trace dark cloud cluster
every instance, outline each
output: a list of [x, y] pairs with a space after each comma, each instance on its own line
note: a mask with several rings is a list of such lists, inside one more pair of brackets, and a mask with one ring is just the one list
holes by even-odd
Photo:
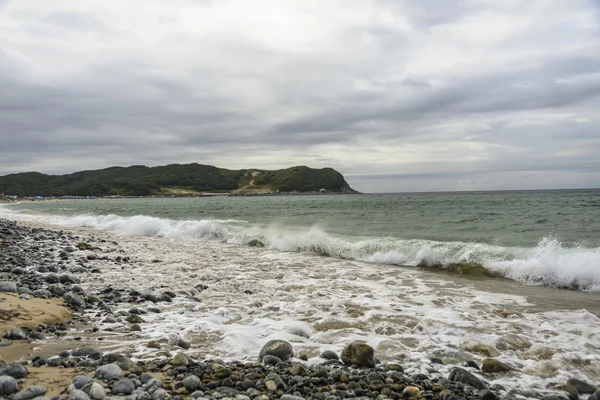
[[352, 185], [362, 191], [461, 190], [600, 186], [600, 28], [599, 6], [592, 0], [547, 0], [401, 1], [393, 0], [271, 1], [177, 1], [64, 0], [0, 0], [0, 174], [33, 170], [54, 174], [117, 165], [198, 162], [232, 168], [278, 168], [296, 164], [334, 167], [344, 173]]

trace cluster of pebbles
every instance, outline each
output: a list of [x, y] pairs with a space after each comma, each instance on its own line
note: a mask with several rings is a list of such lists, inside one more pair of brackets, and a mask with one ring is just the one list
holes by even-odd
[[[49, 388], [38, 385], [26, 387], [25, 382], [31, 368], [76, 368], [79, 373], [68, 387], [62, 388], [58, 399], [97, 400], [113, 398], [139, 400], [160, 400], [171, 398], [262, 400], [283, 399], [291, 400], [304, 399], [332, 400], [341, 399], [479, 399], [492, 400], [500, 398], [576, 399], [588, 396], [589, 400], [600, 400], [600, 392], [592, 385], [574, 378], [544, 393], [527, 390], [507, 392], [502, 386], [488, 383], [487, 374], [501, 373], [510, 367], [490, 358], [480, 366], [472, 362], [455, 368], [445, 377], [438, 373], [428, 376], [421, 373], [409, 376], [400, 364], [378, 362], [373, 347], [361, 342], [352, 342], [340, 353], [325, 351], [318, 360], [309, 360], [303, 355], [295, 356], [292, 344], [278, 340], [267, 343], [260, 352], [255, 363], [225, 362], [218, 360], [197, 360], [185, 352], [192, 345], [179, 337], [173, 345], [181, 350], [174, 355], [168, 353], [149, 360], [131, 360], [127, 354], [103, 352], [101, 348], [82, 347], [47, 358], [36, 356], [24, 363], [6, 363], [0, 359], [0, 398], [15, 400], [44, 399]], [[135, 306], [125, 313], [115, 312], [116, 306], [125, 302], [156, 304], [172, 301], [177, 294], [168, 290], [157, 293], [141, 293], [134, 290], [120, 291], [108, 287], [91, 293], [85, 289], [85, 279], [102, 272], [102, 263], [128, 264], [139, 262], [125, 255], [114, 256], [118, 243], [99, 240], [90, 234], [83, 238], [72, 233], [22, 226], [10, 221], [0, 220], [0, 292], [13, 292], [24, 298], [63, 298], [73, 313], [73, 317], [93, 326], [94, 318], [107, 322], [126, 321], [134, 331], [143, 320]], [[68, 326], [58, 325], [40, 325], [36, 330], [12, 329], [6, 332], [0, 342], [0, 350], [18, 340], [39, 341], [65, 336]], [[112, 247], [111, 256], [100, 255], [102, 247]], [[77, 250], [90, 252], [86, 257], [74, 257]], [[146, 307], [145, 312], [161, 312], [157, 307]], [[444, 363], [439, 359], [431, 358], [431, 365]], [[92, 335], [100, 329], [91, 328]]]

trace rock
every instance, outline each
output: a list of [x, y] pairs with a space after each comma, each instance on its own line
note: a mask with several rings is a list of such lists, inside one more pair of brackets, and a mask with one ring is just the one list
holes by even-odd
[[10, 363], [1, 368], [0, 369], [0, 375], [7, 375], [12, 377], [16, 379], [21, 379], [26, 377], [28, 373], [26, 367], [21, 364], [17, 363]]
[[482, 367], [482, 371], [488, 373], [492, 373], [507, 372], [515, 370], [510, 366], [498, 360], [490, 358], [483, 359]]
[[0, 376], [0, 397], [4, 396], [8, 396], [18, 391], [19, 389], [19, 385], [17, 381], [14, 377], [10, 376]]
[[300, 364], [294, 364], [290, 369], [290, 374], [293, 376], [307, 376], [309, 372], [309, 371], [304, 365]]
[[193, 393], [201, 385], [201, 381], [199, 377], [195, 375], [191, 375], [187, 377], [182, 381], [183, 385], [189, 393]]
[[27, 340], [28, 336], [23, 330], [19, 329], [9, 329], [3, 336], [4, 339], [13, 340]]
[[600, 400], [600, 390], [597, 391], [591, 395], [589, 396], [588, 400]]
[[232, 371], [228, 368], [222, 365], [218, 364], [213, 364], [212, 368], [215, 370], [214, 376], [218, 379], [224, 379], [229, 377], [232, 373]]
[[124, 377], [123, 371], [118, 365], [113, 363], [114, 364], [110, 364], [104, 365], [96, 369], [95, 374], [96, 378], [97, 378], [109, 381], [116, 379], [120, 379]]
[[465, 363], [465, 366], [473, 368], [477, 370], [481, 370], [480, 369], [476, 362], [470, 360]]
[[276, 392], [277, 390], [277, 385], [275, 381], [271, 380], [268, 380], [264, 382], [266, 389], [271, 392]]
[[70, 306], [74, 307], [81, 308], [85, 307], [86, 304], [82, 297], [75, 293], [71, 291], [66, 293], [65, 293], [63, 297], [67, 302]]
[[248, 246], [257, 247], [264, 247], [264, 243], [257, 239], [254, 239], [248, 242]]
[[50, 291], [43, 289], [39, 289], [32, 292], [32, 295], [37, 298], [49, 299], [52, 297], [52, 293]]
[[127, 322], [134, 324], [144, 323], [145, 321], [143, 318], [138, 315], [134, 314], [130, 314], [126, 319]]
[[146, 345], [146, 347], [151, 348], [160, 349], [161, 347], [160, 343], [159, 343], [156, 341], [149, 341]]
[[374, 356], [375, 352], [373, 348], [367, 344], [359, 341], [355, 341], [350, 344], [346, 346], [343, 350], [341, 354], [341, 358], [343, 362], [349, 365], [354, 365], [365, 367], [375, 367], [375, 361]]
[[72, 351], [71, 355], [74, 357], [89, 357], [93, 359], [100, 359], [102, 356], [102, 352], [96, 349], [89, 347], [85, 347], [81, 348], [78, 348]]
[[62, 297], [66, 292], [66, 291], [61, 284], [57, 283], [59, 284], [52, 284], [48, 286], [48, 289], [53, 295]]
[[491, 391], [487, 389], [486, 389], [479, 391], [479, 398], [482, 400], [499, 400], [498, 396], [494, 393]]
[[123, 370], [129, 370], [133, 367], [133, 363], [130, 358], [122, 354], [116, 353], [109, 353], [102, 356], [102, 363], [105, 364], [112, 363], [116, 364]]
[[563, 391], [567, 393], [570, 400], [578, 400], [579, 396], [578, 392], [573, 386], [567, 385], [560, 385], [555, 387], [552, 389], [559, 391]]
[[91, 400], [102, 400], [106, 397], [106, 393], [104, 387], [98, 383], [96, 382], [91, 382], [84, 386], [82, 390], [85, 394], [86, 393]]
[[42, 396], [49, 390], [45, 387], [40, 385], [35, 385], [24, 389], [20, 391], [13, 396], [13, 400], [27, 400], [32, 399], [36, 397]]
[[466, 350], [472, 352], [482, 354], [488, 357], [492, 357], [499, 356], [500, 352], [495, 348], [491, 346], [479, 343], [464, 343], [461, 347]]
[[76, 390], [72, 390], [69, 394], [68, 400], [90, 400], [90, 399], [86, 393], [85, 394], [82, 390], [74, 389]]
[[258, 357], [258, 361], [262, 363], [264, 356], [269, 355], [277, 357], [283, 361], [286, 361], [292, 357], [293, 357], [293, 347], [289, 342], [280, 340], [273, 340], [266, 343], [261, 350]]
[[16, 293], [17, 291], [17, 286], [16, 282], [10, 281], [2, 281], [4, 282], [0, 282], [0, 292], [5, 292]]
[[189, 361], [186, 355], [185, 354], [180, 352], [181, 353], [178, 353], [171, 359], [170, 364], [173, 366], [185, 366], [189, 365]]
[[114, 383], [113, 387], [112, 388], [112, 394], [115, 395], [129, 395], [135, 390], [135, 386], [133, 382], [129, 379], [128, 378], [124, 378]]
[[456, 367], [452, 370], [448, 378], [448, 380], [462, 383], [473, 387], [480, 390], [486, 389], [488, 386], [473, 374], [461, 368]]
[[133, 332], [141, 332], [142, 330], [141, 326], [137, 323], [135, 323], [131, 325], [130, 330]]
[[281, 395], [280, 400], [305, 400], [305, 398], [303, 397], [295, 396], [286, 394], [282, 396]]
[[339, 356], [335, 352], [330, 350], [327, 350], [322, 353], [321, 352], [320, 358], [328, 360], [339, 360]]
[[567, 381], [567, 385], [569, 385], [573, 387], [577, 390], [579, 394], [592, 394], [597, 391], [596, 387], [586, 382], [576, 378], [572, 378]]
[[191, 348], [191, 344], [188, 342], [180, 338], [179, 337], [177, 344], [177, 346], [187, 350], [187, 349]]
[[265, 355], [267, 356], [264, 356], [262, 361], [264, 365], [272, 365], [274, 366], [284, 361], [281, 360], [281, 359], [275, 356], [269, 355]]
[[90, 375], [78, 375], [77, 377], [76, 375], [72, 382], [75, 388], [80, 390], [84, 388], [87, 385], [93, 382], [94, 380], [92, 376]]
[[408, 386], [403, 390], [402, 394], [404, 398], [416, 398], [420, 396], [420, 390], [418, 387], [414, 386]]
[[46, 338], [44, 334], [42, 332], [34, 331], [29, 336], [29, 340], [45, 340]]
[[524, 337], [517, 334], [506, 334], [495, 341], [495, 347], [500, 350], [524, 350], [528, 349], [532, 347], [532, 343]]

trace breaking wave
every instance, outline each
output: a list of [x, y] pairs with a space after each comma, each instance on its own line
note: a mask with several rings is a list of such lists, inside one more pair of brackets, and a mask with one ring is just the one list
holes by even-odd
[[559, 288], [590, 291], [600, 291], [600, 248], [566, 247], [552, 237], [543, 238], [535, 247], [509, 247], [480, 243], [454, 241], [446, 242], [417, 239], [406, 239], [375, 237], [343, 237], [330, 234], [317, 226], [307, 228], [254, 224], [238, 220], [216, 220], [212, 219], [181, 221], [145, 216], [120, 217], [115, 215], [97, 216], [86, 215], [68, 217], [44, 216], [12, 212], [4, 208], [0, 208], [1, 213], [10, 218], [41, 220], [63, 226], [82, 227], [115, 232], [126, 235], [215, 240], [233, 244], [257, 246], [285, 252], [308, 252], [324, 256], [398, 266], [412, 266], [449, 273], [477, 277], [504, 277], [521, 283], [542, 285]]

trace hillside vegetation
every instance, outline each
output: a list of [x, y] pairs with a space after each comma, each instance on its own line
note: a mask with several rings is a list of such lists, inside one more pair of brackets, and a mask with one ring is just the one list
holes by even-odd
[[139, 166], [121, 167], [114, 167], [98, 170], [84, 171], [63, 175], [48, 175], [35, 172], [13, 174], [0, 177], [0, 191], [8, 195], [27, 196], [106, 196], [110, 195], [133, 196], [143, 196], [163, 194], [190, 194], [207, 192], [256, 193], [277, 192], [310, 192], [324, 189], [329, 192], [354, 193], [342, 175], [332, 168], [314, 169], [304, 166], [300, 166], [278, 170], [261, 170], [257, 169], [231, 170], [193, 163], [194, 164], [176, 164], [154, 167]]

